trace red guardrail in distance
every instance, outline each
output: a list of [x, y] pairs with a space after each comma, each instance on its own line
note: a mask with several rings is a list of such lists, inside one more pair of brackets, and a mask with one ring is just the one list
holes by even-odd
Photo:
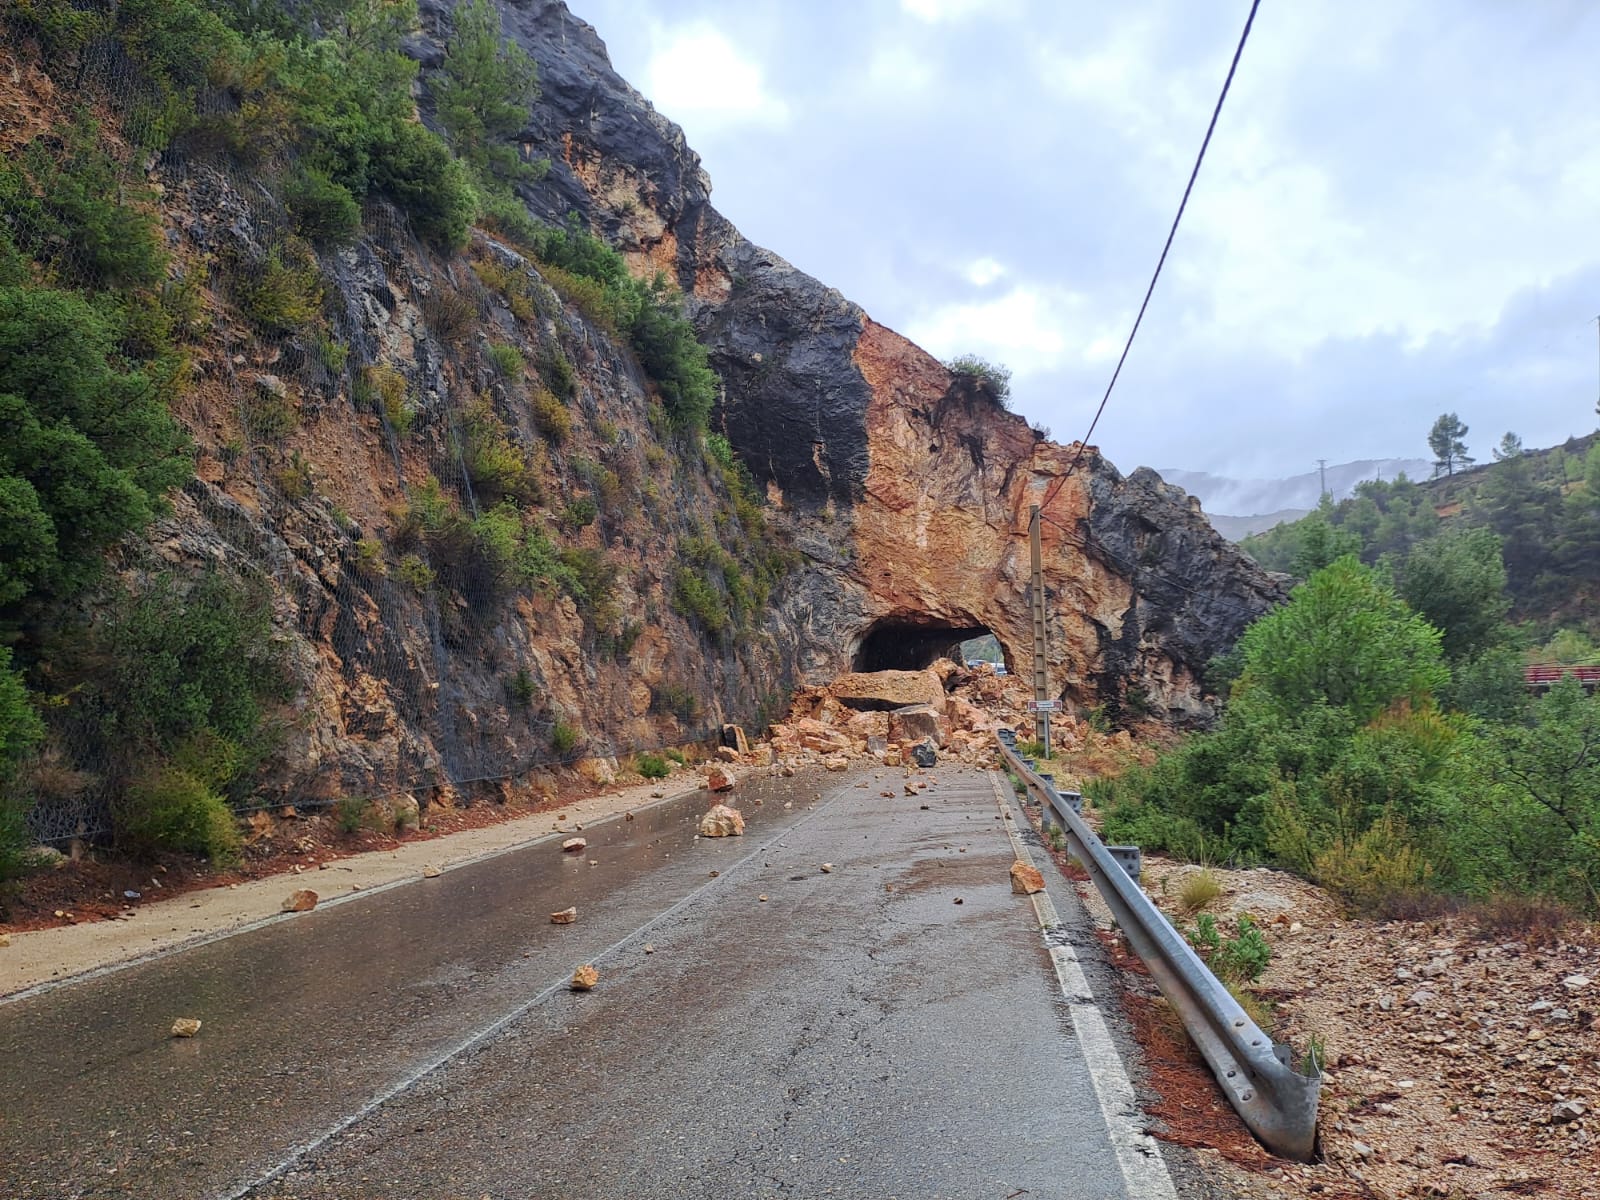
[[1567, 666], [1556, 664], [1541, 664], [1526, 667], [1524, 672], [1526, 685], [1531, 686], [1554, 684], [1569, 674], [1586, 686], [1600, 686], [1600, 666]]

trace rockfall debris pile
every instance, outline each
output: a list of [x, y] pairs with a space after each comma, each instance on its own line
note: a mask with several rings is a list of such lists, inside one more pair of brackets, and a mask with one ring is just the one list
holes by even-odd
[[[890, 670], [844, 674], [826, 686], [798, 690], [786, 720], [770, 726], [766, 739], [751, 743], [742, 729], [727, 725], [717, 756], [719, 763], [747, 765], [787, 776], [808, 765], [843, 771], [854, 761], [887, 766], [932, 766], [941, 758], [971, 766], [993, 763], [995, 730], [1010, 727], [1025, 741], [1037, 736], [1035, 717], [1026, 710], [1032, 687], [1018, 676], [999, 673], [987, 662], [970, 667], [943, 658], [924, 670]], [[1053, 745], [1092, 772], [1096, 761], [1124, 761], [1142, 754], [1127, 732], [1105, 733], [1067, 713], [1058, 713], [1052, 723]]]
[[[769, 727], [766, 738], [751, 744], [742, 728], [727, 726], [717, 756], [720, 764], [741, 764], [788, 776], [808, 765], [843, 771], [855, 760], [890, 766], [932, 766], [940, 757], [973, 766], [992, 762], [995, 729], [1014, 727], [1027, 737], [1033, 724], [1025, 709], [1028, 685], [985, 664], [970, 669], [946, 658], [923, 670], [894, 670], [845, 674], [829, 685], [797, 691], [786, 720]], [[714, 782], [725, 782], [725, 770]]]

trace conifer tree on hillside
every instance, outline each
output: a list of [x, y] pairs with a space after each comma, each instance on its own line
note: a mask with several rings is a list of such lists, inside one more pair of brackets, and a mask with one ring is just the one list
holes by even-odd
[[1466, 453], [1465, 437], [1469, 428], [1453, 413], [1445, 413], [1438, 418], [1431, 429], [1428, 440], [1435, 458], [1435, 473], [1453, 474], [1455, 465], [1471, 465], [1475, 460]]

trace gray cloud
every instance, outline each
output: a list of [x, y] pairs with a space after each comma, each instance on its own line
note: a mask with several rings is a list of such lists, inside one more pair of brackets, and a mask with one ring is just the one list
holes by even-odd
[[[1600, 196], [1600, 13], [1583, 0], [1403, 7], [1378, 0], [1312, 0], [1264, 6], [1183, 231], [1097, 441], [1125, 469], [1142, 462], [1213, 470], [1294, 472], [1311, 460], [1416, 454], [1436, 413], [1458, 410], [1481, 457], [1508, 427], [1534, 446], [1593, 428], [1600, 262], [1590, 230]], [[714, 178], [716, 204], [746, 232], [942, 355], [974, 349], [1015, 367], [1015, 405], [1068, 441], [1088, 424], [1160, 247], [1249, 3], [1198, 5], [1172, 0], [1110, 5], [1019, 0], [964, 17], [952, 1], [569, 0], [607, 41], [620, 72], [647, 91], [653, 62], [687, 30], [714, 30], [753, 72], [784, 116], [761, 122], [710, 106], [674, 112]], [[983, 259], [1004, 270], [980, 285], [970, 268]]]

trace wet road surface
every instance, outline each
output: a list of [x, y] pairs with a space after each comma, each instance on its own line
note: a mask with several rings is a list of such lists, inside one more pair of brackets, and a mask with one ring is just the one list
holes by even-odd
[[[1119, 1197], [1127, 1194], [1030, 905], [1008, 887], [1012, 850], [986, 773], [947, 770], [923, 797], [903, 796], [899, 771], [829, 779], [820, 804], [794, 780], [741, 787], [746, 837], [694, 840], [703, 795], [588, 830], [585, 855], [561, 855], [557, 839], [406, 886], [0, 1007], [0, 1195], [19, 1197], [251, 1197], [304, 1200], [716, 1197]], [[599, 964], [600, 987], [583, 995], [562, 986], [578, 962]], [[172, 1040], [166, 1031], [180, 1014], [206, 1022], [199, 1038]], [[576, 926], [550, 926], [550, 911], [577, 904]]]

